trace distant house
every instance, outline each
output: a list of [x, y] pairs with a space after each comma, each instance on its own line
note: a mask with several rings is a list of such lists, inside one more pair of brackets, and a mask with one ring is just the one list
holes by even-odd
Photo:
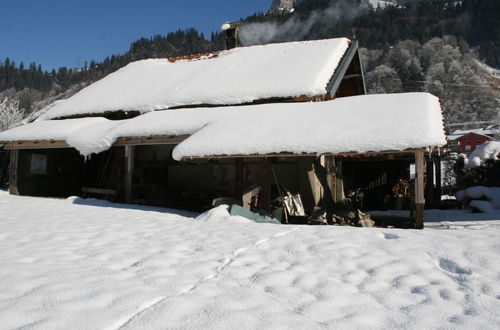
[[477, 133], [472, 132], [474, 133], [469, 133], [462, 136], [457, 139], [458, 141], [459, 148], [460, 152], [465, 153], [473, 152], [476, 148], [478, 146], [486, 142], [494, 140], [494, 138], [490, 136]]
[[493, 125], [485, 128], [480, 129], [462, 130], [457, 130], [448, 136], [451, 145], [453, 150], [457, 152], [464, 153], [470, 153], [474, 151], [478, 146], [486, 142], [495, 140], [494, 135], [496, 131], [496, 127]]
[[[35, 122], [1, 133], [0, 140], [11, 153], [10, 193], [39, 196], [103, 195], [115, 201], [200, 210], [209, 208], [214, 197], [226, 197], [242, 201], [251, 194], [258, 195], [258, 207], [270, 211], [274, 197], [286, 190], [300, 193], [308, 215], [318, 206], [330, 211], [352, 192], [364, 192], [363, 205], [371, 210], [383, 207], [384, 200], [401, 179], [410, 179], [410, 164], [416, 164], [416, 227], [423, 227], [424, 194], [432, 191], [433, 180], [427, 180], [427, 189], [424, 185], [425, 173], [432, 178], [438, 163], [432, 149], [446, 144], [439, 100], [430, 94], [416, 93], [385, 95], [365, 95], [365, 87], [357, 43], [344, 38], [236, 48], [222, 52], [171, 59], [152, 59], [132, 63], [84, 89], [72, 97], [51, 107]], [[428, 202], [436, 198], [428, 194]]]

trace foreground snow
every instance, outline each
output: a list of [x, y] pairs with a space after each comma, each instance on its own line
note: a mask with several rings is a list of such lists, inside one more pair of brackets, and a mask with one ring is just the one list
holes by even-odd
[[0, 329], [27, 328], [59, 329], [178, 328], [276, 328], [419, 328], [495, 329], [500, 327], [500, 212], [477, 216], [463, 211], [429, 211], [425, 217], [432, 227], [422, 231], [404, 230], [269, 225], [255, 224], [241, 218], [229, 217], [223, 207], [197, 217], [177, 211], [120, 205], [80, 199], [57, 200], [10, 196], [0, 190]]

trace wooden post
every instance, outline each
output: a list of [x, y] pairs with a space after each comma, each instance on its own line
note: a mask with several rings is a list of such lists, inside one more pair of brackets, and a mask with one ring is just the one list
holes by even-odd
[[9, 189], [9, 193], [13, 195], [20, 195], [18, 188], [18, 166], [19, 150], [10, 150], [10, 168]]
[[261, 194], [261, 200], [260, 202], [261, 208], [267, 211], [270, 211], [271, 205], [271, 158], [264, 158], [263, 160], [261, 172], [261, 183], [262, 187]]
[[[320, 206], [323, 199], [323, 195], [324, 193], [323, 188], [320, 181], [314, 168], [314, 164], [315, 160], [313, 159], [312, 158], [308, 171], [308, 179], [311, 191], [312, 191], [313, 199], [313, 206], [316, 207]], [[319, 160], [320, 166], [322, 166], [321, 161], [322, 160]]]
[[415, 181], [416, 197], [415, 202], [416, 200], [416, 208], [415, 206], [416, 215], [415, 219], [416, 223], [416, 229], [423, 229], [424, 225], [424, 209], [425, 203], [424, 190], [425, 192], [424, 177], [425, 173], [424, 172], [425, 159], [424, 158], [424, 151], [417, 151], [415, 154], [415, 160], [416, 176]]
[[244, 162], [243, 158], [236, 158], [235, 161], [235, 195], [235, 199], [242, 201], [243, 193], [243, 162]]
[[441, 186], [442, 177], [441, 158], [439, 155], [435, 157], [434, 161], [435, 165], [436, 181], [436, 186], [434, 194], [435, 201], [434, 201], [436, 206], [439, 206], [441, 202], [442, 192], [442, 184]]
[[432, 159], [430, 160], [426, 160], [425, 162], [426, 166], [425, 173], [425, 177], [424, 181], [425, 185], [425, 195], [426, 207], [431, 208], [433, 207], [434, 197], [434, 164]]
[[345, 199], [344, 190], [343, 180], [342, 167], [342, 161], [336, 159], [335, 162], [336, 169], [335, 174], [335, 202], [337, 203], [341, 203]]
[[125, 171], [124, 194], [124, 203], [132, 203], [132, 181], [133, 177], [134, 159], [134, 146], [130, 145], [125, 145]]

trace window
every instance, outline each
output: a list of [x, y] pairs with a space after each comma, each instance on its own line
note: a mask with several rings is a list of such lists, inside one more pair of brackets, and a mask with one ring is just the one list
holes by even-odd
[[477, 138], [476, 141], [477, 144], [481, 144], [482, 143], [482, 139], [481, 138]]
[[470, 139], [466, 139], [465, 143], [468, 144], [472, 143], [471, 142], [471, 140]]
[[47, 174], [47, 157], [46, 155], [38, 154], [31, 154], [31, 165], [30, 172], [33, 174], [39, 174], [43, 175]]
[[470, 145], [466, 145], [465, 147], [465, 151], [471, 151], [471, 146]]

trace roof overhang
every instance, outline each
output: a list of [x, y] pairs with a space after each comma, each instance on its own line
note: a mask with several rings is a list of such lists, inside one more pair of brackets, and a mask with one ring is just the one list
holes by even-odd
[[[189, 135], [182, 135], [176, 136], [168, 135], [166, 136], [155, 136], [133, 137], [123, 137], [116, 140], [111, 146], [139, 145], [158, 145], [177, 144], [183, 141], [189, 137]], [[50, 149], [73, 148], [64, 140], [23, 140], [21, 141], [5, 142], [4, 145], [5, 149], [19, 150], [24, 149]]]
[[385, 157], [390, 159], [396, 156], [404, 156], [413, 157], [413, 154], [417, 152], [426, 152], [430, 153], [439, 151], [439, 148], [433, 147], [435, 148], [414, 148], [402, 150], [373, 151], [365, 152], [352, 152], [330, 153], [299, 153], [301, 154], [283, 152], [279, 153], [257, 154], [242, 155], [244, 154], [229, 155], [197, 156], [187, 157], [183, 157], [181, 161], [186, 161], [202, 159], [224, 159], [247, 158], [282, 158], [305, 157], [313, 157], [332, 156], [340, 158], [349, 159], [371, 158], [378, 157]]
[[159, 144], [176, 144], [172, 154], [175, 159], [259, 157], [312, 156], [331, 154], [401, 153], [423, 148], [444, 146], [446, 142], [440, 103], [436, 97], [426, 93], [403, 93], [346, 97], [324, 102], [266, 104], [243, 107], [236, 107], [172, 110], [148, 113], [132, 119], [113, 121], [102, 118], [93, 118], [41, 121], [19, 127], [0, 133], [0, 143], [5, 143], [8, 149], [75, 148], [84, 156], [102, 152], [113, 146]]

